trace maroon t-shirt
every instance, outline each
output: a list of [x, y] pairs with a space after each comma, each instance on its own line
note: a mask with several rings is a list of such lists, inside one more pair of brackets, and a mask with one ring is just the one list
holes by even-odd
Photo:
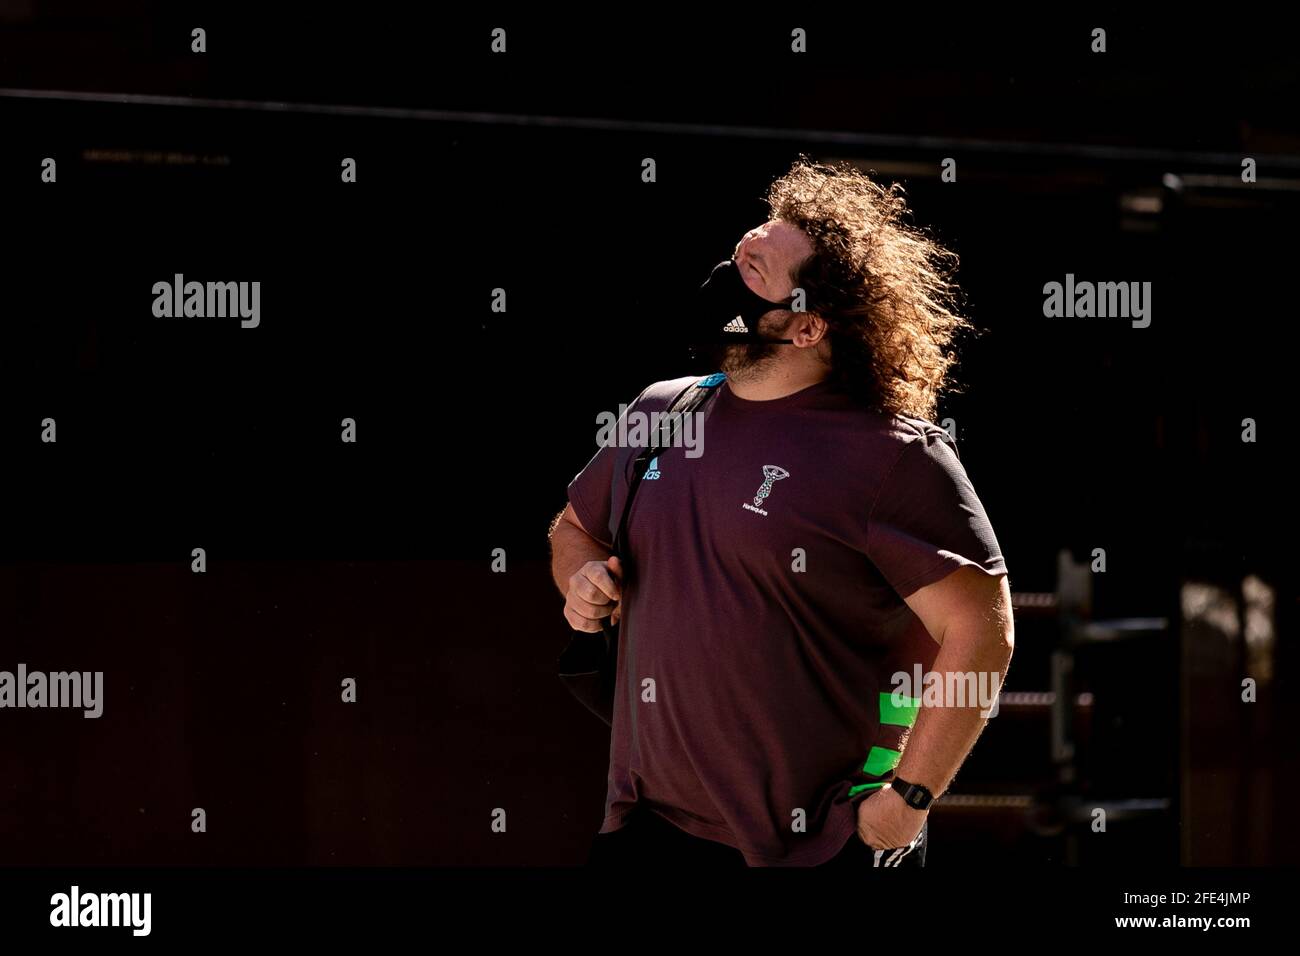
[[[669, 448], [654, 462], [657, 477], [642, 480], [633, 503], [626, 546], [635, 567], [625, 584], [605, 817], [600, 832], [617, 830], [638, 803], [691, 834], [734, 846], [751, 865], [816, 865], [836, 855], [856, 831], [856, 806], [891, 776], [919, 700], [897, 707], [891, 675], [930, 669], [938, 647], [902, 598], [965, 565], [1007, 573], [995, 535], [946, 431], [924, 420], [873, 413], [824, 382], [768, 402], [740, 399], [723, 383], [704, 409], [702, 455], [687, 458], [687, 447]], [[610, 544], [628, 491], [632, 460], [640, 449], [610, 445], [601, 448], [569, 486], [569, 500], [584, 529]], [[692, 378], [653, 383], [628, 411], [663, 411]]]

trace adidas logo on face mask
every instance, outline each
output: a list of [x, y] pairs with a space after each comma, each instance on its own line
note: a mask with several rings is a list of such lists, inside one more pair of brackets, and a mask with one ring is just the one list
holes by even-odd
[[737, 316], [724, 326], [723, 332], [742, 333], [748, 333], [749, 329], [740, 316]]

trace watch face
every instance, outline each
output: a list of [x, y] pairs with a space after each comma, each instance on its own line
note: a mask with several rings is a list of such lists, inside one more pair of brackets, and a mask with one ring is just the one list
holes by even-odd
[[931, 794], [925, 787], [895, 778], [893, 786], [906, 803], [916, 809], [925, 809], [933, 799]]

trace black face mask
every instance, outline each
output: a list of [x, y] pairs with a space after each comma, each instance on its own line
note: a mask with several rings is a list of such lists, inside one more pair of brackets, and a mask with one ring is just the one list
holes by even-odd
[[700, 345], [760, 343], [791, 344], [792, 340], [768, 338], [760, 335], [758, 329], [759, 319], [767, 312], [789, 308], [793, 300], [789, 298], [775, 302], [764, 299], [746, 285], [734, 259], [728, 259], [715, 266], [706, 282], [701, 286], [697, 297], [691, 332], [691, 344]]

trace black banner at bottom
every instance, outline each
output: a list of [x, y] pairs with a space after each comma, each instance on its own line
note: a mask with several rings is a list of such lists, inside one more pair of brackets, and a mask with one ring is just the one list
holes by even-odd
[[598, 944], [639, 938], [645, 942], [751, 938], [768, 944], [789, 934], [806, 944], [813, 937], [912, 944], [1075, 941], [1081, 936], [1185, 939], [1194, 934], [1231, 945], [1244, 934], [1279, 929], [1293, 874], [1287, 870], [1178, 869], [1135, 872], [1009, 869], [992, 862], [986, 870], [838, 871], [771, 869], [726, 873], [624, 870], [616, 874], [580, 868], [225, 869], [171, 868], [0, 869], [0, 921], [8, 940], [63, 936], [79, 944], [294, 942], [402, 942], [414, 935], [433, 944]]

